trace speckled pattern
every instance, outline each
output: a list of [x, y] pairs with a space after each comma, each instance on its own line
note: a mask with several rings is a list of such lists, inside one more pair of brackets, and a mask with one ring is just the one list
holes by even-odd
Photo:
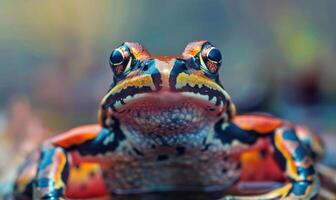
[[[112, 193], [131, 193], [161, 191], [186, 191], [191, 190], [195, 191], [210, 190], [222, 190], [229, 186], [239, 178], [239, 161], [234, 159], [223, 150], [223, 146], [219, 143], [214, 142], [214, 138], [209, 139], [209, 135], [214, 135], [214, 122], [203, 120], [202, 126], [198, 127], [194, 127], [187, 132], [164, 134], [152, 132], [153, 133], [140, 133], [131, 125], [121, 127], [126, 134], [126, 140], [118, 149], [115, 153], [116, 157], [113, 157], [111, 163], [104, 166], [104, 175], [106, 179], [107, 186]], [[176, 112], [173, 108], [172, 112]], [[189, 108], [182, 108], [187, 110]], [[118, 163], [117, 165], [112, 163]]]
[[134, 146], [144, 151], [149, 151], [153, 150], [157, 146], [180, 146], [191, 147], [200, 149], [205, 148], [205, 141], [209, 133], [214, 131], [212, 126], [211, 128], [211, 124], [207, 124], [204, 122], [201, 123], [202, 127], [197, 128], [193, 127], [193, 129], [188, 129], [189, 132], [176, 133], [172, 134], [160, 134], [155, 132], [144, 134], [139, 134], [135, 128], [131, 126], [126, 125], [121, 128], [127, 131], [126, 135], [128, 139], [129, 137], [129, 142]]
[[120, 117], [124, 125], [125, 124], [132, 125], [136, 130], [137, 134], [145, 134], [161, 136], [168, 135], [172, 135], [182, 133], [187, 133], [192, 130], [201, 129], [204, 125], [208, 119], [204, 119], [206, 110], [202, 108], [195, 104], [186, 102], [180, 104], [163, 107], [154, 106], [150, 104], [148, 105], [135, 106], [128, 112], [123, 113]]
[[[239, 177], [239, 165], [237, 161], [234, 161], [222, 153], [206, 152], [198, 151], [183, 154], [185, 155], [170, 154], [158, 155], [154, 154], [150, 155], [146, 155], [139, 157], [127, 157], [123, 156], [115, 158], [115, 160], [119, 165], [111, 165], [104, 166], [105, 171], [103, 173], [106, 178], [106, 184], [112, 193], [126, 194], [143, 192], [174, 191], [201, 191], [222, 190], [233, 184]], [[173, 153], [175, 149], [168, 149]]]

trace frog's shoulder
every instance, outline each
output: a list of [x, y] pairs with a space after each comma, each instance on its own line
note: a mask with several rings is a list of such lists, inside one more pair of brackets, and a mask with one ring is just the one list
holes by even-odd
[[257, 133], [264, 134], [271, 132], [285, 123], [287, 123], [285, 121], [281, 119], [265, 113], [248, 113], [250, 114], [246, 114], [238, 115], [232, 119], [232, 122], [240, 128], [249, 131], [256, 131]]
[[89, 140], [94, 139], [99, 133], [102, 129], [102, 127], [98, 124], [91, 124], [89, 125], [85, 125], [74, 128], [67, 131], [59, 134], [52, 138], [48, 141], [47, 142], [60, 147], [66, 148], [84, 143]]

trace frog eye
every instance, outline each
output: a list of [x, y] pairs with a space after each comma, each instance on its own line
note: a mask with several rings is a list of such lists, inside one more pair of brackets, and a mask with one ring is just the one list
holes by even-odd
[[208, 45], [206, 45], [202, 50], [200, 53], [201, 68], [204, 70], [206, 70], [212, 74], [213, 74], [217, 73], [222, 62], [222, 56], [220, 50], [212, 46]]
[[116, 76], [123, 74], [129, 70], [132, 59], [129, 51], [127, 47], [123, 46], [120, 47], [112, 51], [109, 62], [111, 68], [113, 72]]

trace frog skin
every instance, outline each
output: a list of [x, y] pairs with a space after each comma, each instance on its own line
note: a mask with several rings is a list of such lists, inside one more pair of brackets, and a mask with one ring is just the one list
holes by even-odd
[[[152, 56], [138, 43], [126, 42], [112, 51], [109, 62], [113, 72], [113, 82], [106, 96], [102, 99], [98, 115], [99, 123], [76, 128], [48, 140], [21, 166], [15, 186], [15, 195], [17, 199], [62, 199], [70, 197], [85, 198], [107, 194], [118, 195], [141, 193], [179, 191], [224, 191], [241, 181], [257, 181], [262, 180], [283, 181], [283, 185], [268, 192], [252, 196], [225, 196], [220, 199], [315, 199], [320, 187], [315, 165], [323, 153], [323, 148], [318, 137], [305, 128], [275, 117], [263, 114], [252, 114], [236, 115], [235, 105], [219, 80], [218, 70], [222, 62], [221, 52], [208, 41], [196, 41], [188, 44], [183, 53], [177, 56]], [[87, 171], [91, 171], [91, 175], [87, 176]]]

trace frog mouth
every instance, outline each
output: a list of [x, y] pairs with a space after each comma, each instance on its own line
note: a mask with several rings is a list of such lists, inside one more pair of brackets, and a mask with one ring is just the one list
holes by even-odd
[[128, 101], [123, 105], [118, 107], [119, 109], [114, 112], [114, 116], [119, 119], [122, 124], [126, 124], [142, 133], [154, 133], [162, 135], [167, 134], [174, 134], [179, 133], [192, 132], [192, 130], [201, 128], [206, 123], [216, 121], [223, 111], [223, 107], [218, 107], [214, 101], [210, 101], [204, 98], [196, 97], [189, 93], [172, 93], [167, 92], [163, 93], [153, 93], [138, 95]]
[[128, 110], [134, 109], [138, 110], [147, 109], [152, 109], [160, 111], [168, 110], [172, 109], [176, 107], [184, 107], [185, 109], [198, 108], [202, 108], [209, 111], [211, 113], [217, 113], [222, 112], [225, 107], [224, 101], [219, 104], [216, 97], [210, 97], [206, 95], [203, 95], [191, 92], [174, 92], [164, 91], [162, 92], [157, 92], [143, 93], [131, 95], [125, 98], [121, 101], [117, 101], [114, 105], [114, 111], [118, 113], [122, 113]]
[[[189, 86], [187, 89], [172, 91], [174, 92], [166, 91], [152, 91], [150, 87], [136, 88], [132, 88], [132, 93], [125, 92], [123, 91], [117, 94], [115, 94], [108, 98], [109, 99], [105, 106], [109, 107], [115, 112], [121, 112], [128, 104], [132, 104], [135, 102], [142, 102], [142, 100], [148, 100], [150, 101], [154, 99], [157, 103], [164, 104], [176, 104], [180, 103], [184, 101], [189, 102], [195, 101], [199, 102], [203, 102], [202, 104], [207, 106], [213, 110], [222, 110], [226, 105], [226, 101], [224, 96], [218, 95], [209, 94], [208, 89], [203, 92], [203, 90], [195, 88]], [[126, 94], [128, 95], [121, 95]]]

